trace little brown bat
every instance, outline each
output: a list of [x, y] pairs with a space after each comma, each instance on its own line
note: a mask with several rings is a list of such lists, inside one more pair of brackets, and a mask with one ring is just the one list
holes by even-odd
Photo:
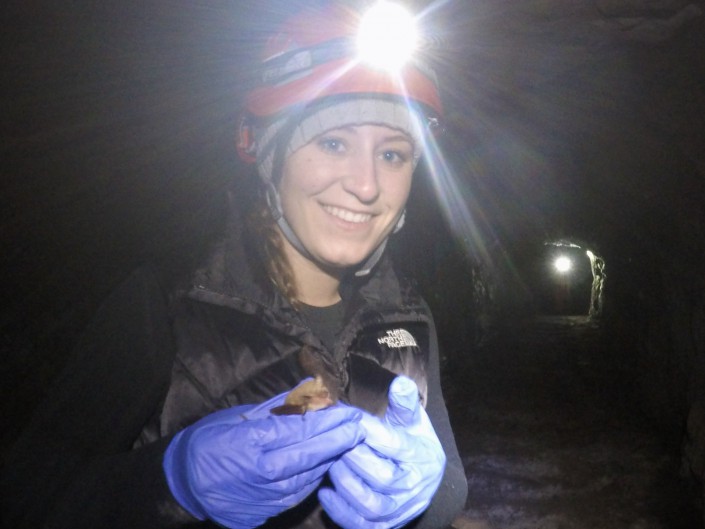
[[304, 345], [298, 355], [298, 360], [304, 372], [315, 378], [301, 384], [289, 392], [283, 405], [272, 408], [271, 413], [275, 415], [302, 415], [309, 411], [316, 411], [335, 404], [338, 398], [339, 384], [336, 378], [325, 365], [323, 359], [317, 355], [308, 347]]
[[302, 415], [309, 411], [316, 411], [332, 405], [336, 402], [331, 398], [331, 393], [323, 381], [322, 376], [317, 376], [312, 380], [307, 381], [293, 389], [287, 396], [283, 405], [272, 408], [271, 413], [275, 415]]

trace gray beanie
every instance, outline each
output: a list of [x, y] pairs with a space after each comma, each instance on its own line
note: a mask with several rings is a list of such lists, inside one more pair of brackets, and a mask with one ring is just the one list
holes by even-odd
[[[317, 136], [333, 129], [345, 126], [370, 124], [387, 126], [405, 133], [414, 141], [414, 162], [416, 163], [421, 155], [424, 135], [421, 115], [402, 102], [376, 98], [356, 98], [341, 101], [318, 109], [306, 114], [291, 132], [283, 157], [286, 157], [305, 145]], [[268, 183], [278, 179], [281, 175], [273, 175], [275, 154], [282, 140], [286, 141], [285, 137], [280, 138], [280, 133], [286, 134], [285, 128], [292, 117], [288, 114], [256, 132], [257, 166], [261, 179]], [[276, 171], [282, 171], [280, 166]]]

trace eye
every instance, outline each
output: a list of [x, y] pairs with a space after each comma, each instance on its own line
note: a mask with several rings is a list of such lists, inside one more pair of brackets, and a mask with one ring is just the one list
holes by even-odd
[[345, 145], [343, 140], [337, 137], [323, 137], [318, 140], [318, 144], [323, 150], [334, 153], [340, 153], [345, 151]]
[[395, 150], [386, 150], [381, 153], [381, 158], [388, 163], [395, 165], [402, 165], [406, 163], [411, 157], [411, 153], [403, 150]]

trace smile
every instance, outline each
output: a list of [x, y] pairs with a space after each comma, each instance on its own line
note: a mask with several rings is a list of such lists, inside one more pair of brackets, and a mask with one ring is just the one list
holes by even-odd
[[323, 209], [328, 213], [344, 221], [352, 223], [363, 223], [371, 221], [372, 216], [371, 214], [361, 213], [357, 213], [344, 209], [338, 207], [330, 206], [323, 206]]

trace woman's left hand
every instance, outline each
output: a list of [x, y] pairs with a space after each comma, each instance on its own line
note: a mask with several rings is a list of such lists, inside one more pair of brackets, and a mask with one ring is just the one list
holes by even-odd
[[336, 490], [327, 488], [319, 490], [319, 500], [330, 518], [345, 529], [362, 528], [383, 529], [401, 527], [419, 515], [427, 508], [441, 481], [447, 458], [425, 411], [420, 404], [417, 386], [410, 378], [399, 376], [391, 383], [389, 391], [389, 405], [383, 420], [365, 413], [360, 423], [366, 433], [365, 441], [354, 448], [332, 465], [328, 472]]

